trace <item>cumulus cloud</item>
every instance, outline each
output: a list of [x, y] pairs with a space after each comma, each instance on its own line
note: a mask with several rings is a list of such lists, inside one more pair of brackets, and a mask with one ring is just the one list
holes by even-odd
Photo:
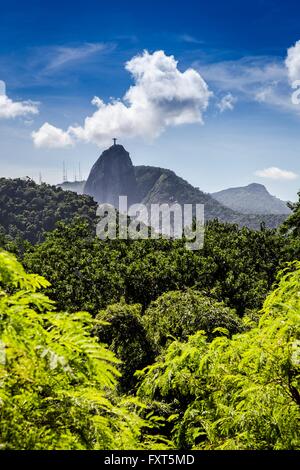
[[298, 178], [297, 174], [291, 171], [283, 170], [279, 168], [275, 167], [270, 167], [265, 169], [256, 171], [255, 175], [263, 178], [267, 178], [275, 180], [294, 180]]
[[14, 101], [9, 98], [6, 94], [6, 87], [4, 81], [0, 81], [0, 119], [6, 119], [15, 118], [21, 116], [26, 116], [32, 114], [38, 114], [38, 108], [36, 103], [29, 101]]
[[62, 148], [73, 145], [72, 139], [69, 134], [54, 126], [48, 123], [44, 123], [42, 127], [36, 132], [32, 132], [32, 137], [34, 141], [36, 147], [41, 148], [39, 147], [58, 148]]
[[218, 101], [217, 106], [219, 109], [220, 113], [222, 113], [225, 111], [229, 110], [233, 110], [236, 102], [237, 102], [237, 98], [232, 95], [231, 93], [227, 93], [227, 94], [223, 96], [219, 102]]
[[[94, 143], [100, 146], [106, 144], [113, 136], [130, 138], [139, 137], [150, 139], [156, 138], [169, 126], [196, 123], [203, 124], [203, 114], [208, 105], [211, 94], [206, 83], [198, 72], [191, 68], [183, 72], [178, 69], [178, 63], [173, 56], [168, 56], [162, 51], [157, 51], [151, 54], [145, 50], [142, 55], [138, 55], [127, 62], [125, 68], [132, 75], [134, 83], [128, 90], [123, 98], [105, 103], [98, 97], [94, 97], [91, 103], [98, 108], [92, 115], [87, 117], [82, 126], [71, 126], [65, 131], [60, 130], [60, 135], [68, 146], [71, 141], [79, 140]], [[47, 136], [45, 139], [45, 125], [40, 129], [32, 134], [35, 145], [44, 146], [52, 146], [51, 137], [46, 126]]]
[[290, 47], [287, 52], [287, 56], [285, 62], [285, 64], [287, 68], [289, 78], [291, 82], [293, 82], [300, 79], [300, 40], [296, 42], [294, 46]]

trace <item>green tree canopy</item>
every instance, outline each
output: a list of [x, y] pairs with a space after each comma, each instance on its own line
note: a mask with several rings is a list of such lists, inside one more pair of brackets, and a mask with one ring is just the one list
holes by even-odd
[[88, 313], [81, 312], [68, 315], [56, 311], [53, 302], [38, 290], [48, 286], [48, 282], [40, 276], [27, 274], [13, 256], [0, 250], [0, 448], [6, 449], [131, 449], [144, 447], [140, 437], [147, 441], [145, 431], [151, 424], [138, 415], [139, 403], [133, 398], [121, 397], [116, 395], [117, 380], [120, 375], [116, 367], [119, 362], [113, 353], [98, 341], [96, 337], [90, 334], [96, 323]]
[[230, 339], [226, 334], [208, 343], [203, 332], [198, 332], [185, 343], [173, 342], [168, 349], [163, 358], [139, 374], [143, 379], [139, 391], [140, 396], [170, 403], [170, 419], [174, 424], [172, 432], [177, 446], [201, 449], [255, 449], [259, 450], [274, 449], [300, 449], [300, 432], [299, 428], [300, 412], [300, 263], [296, 262], [286, 271], [282, 273], [278, 288], [269, 295], [264, 304], [260, 320], [258, 325], [253, 324], [251, 330], [235, 335]]
[[122, 362], [119, 366], [121, 374], [120, 383], [123, 389], [128, 390], [134, 386], [136, 382], [134, 374], [137, 369], [141, 369], [153, 362], [155, 357], [152, 345], [147, 336], [141, 320], [141, 305], [127, 305], [123, 300], [122, 302], [109, 306], [105, 310], [101, 310], [96, 319], [101, 322], [95, 327], [95, 331], [101, 340], [108, 344], [110, 348]]
[[218, 300], [233, 308], [242, 316], [246, 309], [260, 308], [275, 279], [279, 266], [284, 260], [285, 238], [274, 231], [265, 229], [255, 232], [248, 229], [240, 229], [236, 226], [211, 222], [206, 226], [204, 249], [194, 252], [186, 250], [184, 240], [140, 240], [136, 241], [112, 240], [103, 241], [96, 238], [86, 221], [77, 219], [69, 223], [59, 223], [56, 229], [48, 234], [44, 242], [26, 250], [23, 259], [26, 268], [31, 272], [35, 272], [46, 277], [53, 284], [47, 291], [48, 295], [57, 302], [58, 308], [71, 311], [86, 310], [95, 315], [110, 304], [119, 302], [123, 296], [128, 304], [141, 304], [144, 310], [155, 300], [164, 293], [193, 287], [200, 291], [209, 291]]
[[38, 185], [31, 179], [12, 179], [0, 178], [0, 223], [8, 235], [14, 239], [19, 238], [30, 241], [32, 243], [41, 242], [44, 238], [44, 233], [54, 229], [57, 221], [70, 221], [75, 217], [80, 217], [88, 221], [91, 227], [95, 225], [97, 204], [91, 197], [84, 195], [79, 195], [70, 191], [66, 191], [46, 184]]
[[151, 304], [142, 318], [142, 321], [147, 333], [157, 352], [159, 352], [169, 343], [177, 339], [181, 341], [187, 340], [189, 336], [203, 329], [211, 340], [214, 336], [214, 332], [217, 327], [227, 328], [231, 334], [242, 330], [242, 322], [232, 309], [200, 292], [190, 289], [184, 292], [180, 291], [170, 292], [164, 294]]

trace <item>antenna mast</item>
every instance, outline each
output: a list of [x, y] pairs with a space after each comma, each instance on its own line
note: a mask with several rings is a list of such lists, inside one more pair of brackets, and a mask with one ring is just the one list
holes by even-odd
[[68, 178], [67, 175], [67, 171], [66, 166], [64, 161], [63, 163], [63, 182], [66, 182]]

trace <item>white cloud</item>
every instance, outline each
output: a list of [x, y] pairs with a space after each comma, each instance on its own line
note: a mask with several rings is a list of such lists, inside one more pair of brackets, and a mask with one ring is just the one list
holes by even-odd
[[6, 119], [15, 118], [21, 116], [26, 116], [30, 114], [38, 114], [38, 108], [36, 103], [29, 101], [14, 101], [9, 98], [6, 94], [6, 87], [4, 81], [0, 81], [0, 118]]
[[69, 146], [73, 144], [72, 140], [69, 134], [56, 127], [55, 127], [48, 123], [46, 123], [36, 132], [32, 132], [32, 136], [35, 146], [39, 148], [41, 147], [56, 148], [63, 148]]
[[221, 100], [217, 103], [217, 107], [218, 107], [221, 113], [228, 110], [233, 110], [235, 105], [237, 101], [237, 98], [232, 95], [231, 93], [228, 93], [222, 97]]
[[198, 39], [195, 37], [188, 34], [183, 34], [179, 36], [179, 39], [184, 42], [191, 44], [202, 44], [203, 42], [203, 41]]
[[271, 85], [267, 85], [269, 86], [263, 87], [258, 91], [257, 91], [255, 96], [255, 100], [261, 103], [267, 102], [270, 98], [273, 92], [273, 86]]
[[297, 113], [295, 114], [300, 114], [300, 107], [295, 106], [292, 101], [291, 97], [290, 88], [283, 87], [276, 83], [270, 84], [260, 88], [256, 93], [254, 98], [257, 102], [265, 104], [274, 107], [283, 111]]
[[97, 53], [106, 51], [109, 45], [102, 43], [88, 43], [78, 46], [74, 47], [64, 46], [54, 46], [39, 50], [42, 54], [42, 58], [46, 59], [48, 62], [43, 72], [48, 72], [53, 71], [71, 64], [85, 60]]
[[296, 42], [294, 46], [290, 47], [287, 52], [287, 56], [285, 62], [285, 64], [287, 68], [289, 78], [291, 82], [293, 82], [300, 79], [300, 40]]
[[2, 95], [6, 95], [6, 85], [4, 81], [0, 80], [0, 96]]
[[236, 60], [232, 60], [206, 64], [198, 62], [193, 65], [200, 71], [206, 81], [215, 85], [219, 90], [239, 92], [247, 96], [254, 96], [259, 88], [268, 84], [287, 80], [287, 72], [284, 66], [282, 59], [274, 57], [264, 56], [249, 56]]
[[[300, 77], [300, 41], [293, 48], [288, 49], [288, 56], [286, 60], [279, 57], [265, 56], [244, 57], [240, 59], [207, 64], [195, 63], [194, 65], [201, 73], [206, 81], [216, 90], [234, 94], [242, 102], [255, 102], [286, 112], [290, 112], [300, 114], [300, 107], [293, 104], [291, 97], [291, 91], [289, 79]], [[299, 67], [299, 75], [296, 68]]]
[[263, 178], [267, 178], [275, 180], [294, 180], [298, 178], [297, 174], [291, 171], [283, 170], [276, 167], [270, 167], [265, 169], [256, 171], [255, 175]]
[[[141, 55], [136, 56], [126, 63], [126, 70], [131, 73], [134, 83], [128, 90], [122, 99], [104, 103], [100, 98], [96, 97], [91, 102], [98, 108], [93, 114], [85, 119], [83, 126], [70, 126], [66, 132], [62, 131], [60, 135], [64, 137], [67, 146], [71, 139], [94, 143], [100, 146], [106, 144], [113, 136], [130, 138], [137, 137], [152, 139], [157, 137], [169, 126], [175, 126], [183, 124], [203, 123], [203, 113], [207, 108], [211, 94], [206, 83], [197, 71], [190, 68], [183, 72], [178, 69], [177, 62], [173, 56], [166, 56], [163, 51], [157, 51], [152, 54], [146, 51]], [[52, 146], [51, 137], [47, 126], [47, 138], [45, 138], [45, 124], [41, 129], [32, 134], [35, 145], [44, 146]]]

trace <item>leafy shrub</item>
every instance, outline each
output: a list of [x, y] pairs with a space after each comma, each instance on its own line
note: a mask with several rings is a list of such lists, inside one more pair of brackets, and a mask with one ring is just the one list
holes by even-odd
[[122, 362], [118, 367], [122, 375], [120, 379], [121, 386], [126, 390], [133, 388], [136, 382], [134, 374], [137, 369], [142, 369], [147, 365], [152, 363], [155, 357], [151, 344], [148, 339], [144, 328], [141, 321], [141, 307], [138, 305], [127, 305], [124, 301], [117, 304], [111, 305], [97, 315], [96, 319], [102, 322], [96, 326], [95, 331], [101, 340], [108, 344], [110, 348]]
[[27, 274], [13, 256], [0, 250], [0, 445], [2, 449], [126, 449], [143, 448], [141, 441], [141, 432], [151, 425], [136, 414], [140, 406], [134, 398], [120, 397], [116, 395], [117, 379], [120, 375], [116, 367], [119, 363], [113, 353], [90, 335], [95, 322], [88, 313], [80, 312], [72, 315], [56, 312], [53, 302], [38, 290], [48, 286], [48, 281], [37, 275]]
[[192, 447], [198, 449], [252, 449], [261, 450], [300, 449], [300, 433], [299, 429], [300, 411], [300, 262], [295, 262], [288, 270], [282, 273], [278, 288], [269, 295], [264, 304], [261, 318], [258, 325], [253, 324], [253, 328], [230, 339], [226, 336], [219, 337], [208, 343], [203, 332], [199, 332], [190, 338], [186, 343], [174, 342], [170, 345], [163, 358], [139, 374], [143, 380], [139, 389], [139, 395], [145, 399], [156, 400], [169, 403], [173, 414], [169, 418], [173, 423], [173, 436], [178, 447]]
[[144, 325], [149, 337], [155, 348], [158, 352], [173, 340], [185, 341], [191, 335], [203, 329], [211, 340], [214, 336], [214, 330], [219, 327], [226, 328], [231, 334], [242, 330], [242, 322], [232, 309], [200, 292], [192, 290], [188, 290], [184, 292], [177, 291], [164, 294], [150, 305], [142, 319]]

